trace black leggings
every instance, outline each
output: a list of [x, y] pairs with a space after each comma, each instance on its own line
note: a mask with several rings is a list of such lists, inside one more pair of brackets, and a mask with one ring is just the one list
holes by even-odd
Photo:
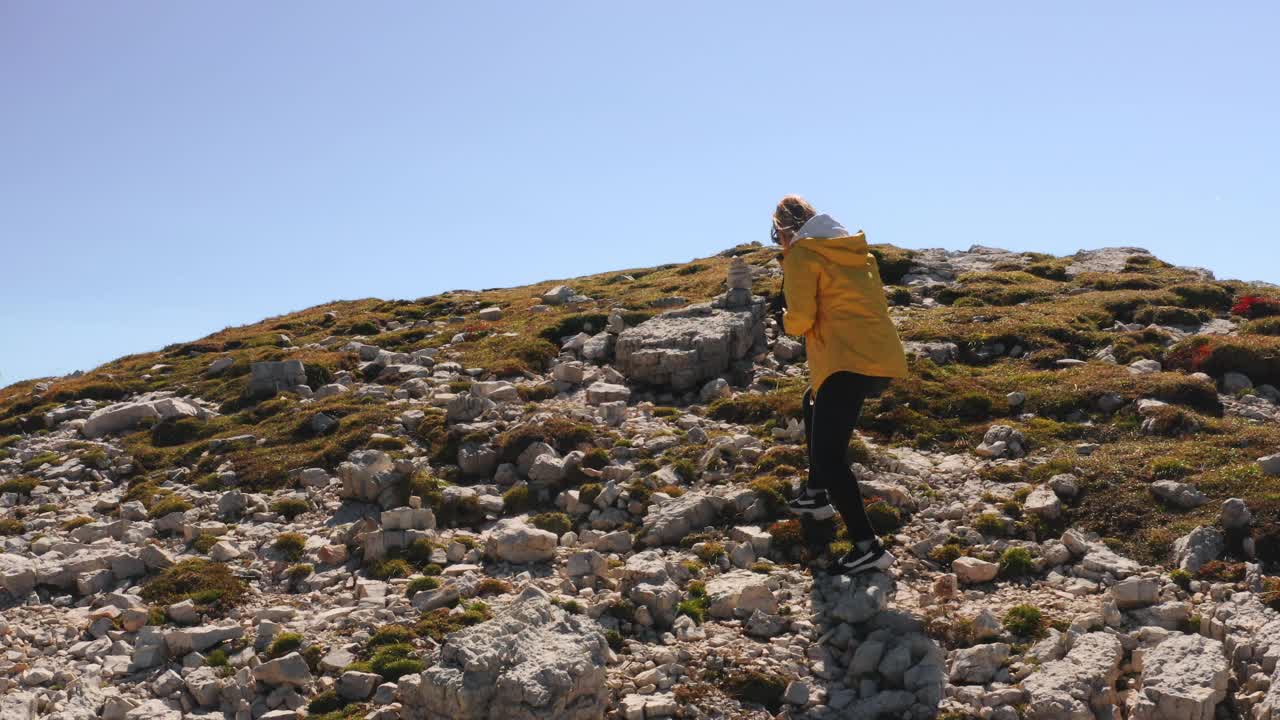
[[846, 459], [850, 441], [865, 399], [880, 393], [888, 383], [887, 379], [867, 376], [841, 370], [829, 376], [822, 384], [815, 398], [811, 388], [805, 390], [802, 401], [809, 461], [808, 489], [825, 490], [844, 520], [850, 540], [856, 542], [876, 537], [865, 511], [857, 479]]

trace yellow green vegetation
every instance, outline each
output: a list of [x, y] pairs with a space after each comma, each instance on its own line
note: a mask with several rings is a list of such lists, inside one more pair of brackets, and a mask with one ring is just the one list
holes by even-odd
[[247, 597], [248, 584], [235, 576], [227, 565], [203, 559], [192, 559], [180, 562], [166, 569], [146, 582], [140, 592], [141, 597], [148, 602], [161, 605], [168, 605], [189, 599], [193, 601], [200, 612], [221, 615], [242, 602]]
[[[1242, 496], [1256, 516], [1254, 538], [1260, 557], [1280, 559], [1280, 495], [1256, 469], [1256, 458], [1280, 448], [1280, 430], [1224, 415], [1213, 383], [1192, 379], [1190, 373], [1244, 372], [1257, 384], [1280, 385], [1280, 317], [1240, 318], [1242, 335], [1181, 338], [1161, 329], [1116, 330], [1116, 323], [1189, 325], [1228, 316], [1236, 297], [1269, 293], [1239, 282], [1213, 281], [1146, 256], [1134, 256], [1117, 272], [1066, 275], [1071, 259], [1026, 253], [987, 272], [967, 273], [946, 289], [893, 287], [911, 267], [913, 251], [881, 245], [871, 247], [889, 291], [903, 340], [956, 342], [960, 361], [946, 366], [913, 359], [912, 374], [865, 404], [860, 429], [878, 443], [968, 453], [992, 423], [1009, 424], [1025, 434], [1034, 459], [982, 471], [997, 481], [1043, 483], [1056, 472], [1077, 475], [1081, 495], [1064, 506], [1063, 523], [1098, 532], [1114, 546], [1146, 563], [1166, 559], [1172, 540], [1200, 524], [1213, 524], [1222, 499]], [[395, 407], [342, 395], [302, 405], [290, 392], [266, 399], [244, 397], [250, 365], [255, 361], [299, 359], [307, 366], [307, 384], [316, 389], [344, 371], [360, 375], [356, 355], [338, 350], [348, 337], [398, 352], [442, 346], [459, 333], [464, 337], [437, 357], [518, 380], [525, 401], [551, 398], [552, 385], [529, 383], [525, 373], [543, 370], [565, 336], [603, 329], [609, 308], [622, 307], [625, 323], [636, 324], [660, 311], [655, 301], [677, 295], [698, 303], [723, 291], [725, 274], [734, 256], [762, 270], [778, 257], [776, 247], [744, 246], [687, 263], [628, 269], [510, 288], [451, 292], [410, 300], [335, 302], [225, 330], [199, 340], [118, 359], [78, 377], [55, 379], [43, 391], [31, 380], [0, 389], [0, 451], [17, 457], [21, 437], [44, 430], [44, 413], [79, 398], [111, 403], [149, 390], [170, 390], [216, 403], [223, 413], [211, 421], [180, 419], [151, 424], [121, 438], [136, 467], [122, 501], [141, 500], [153, 517], [186, 509], [183, 488], [173, 488], [167, 471], [187, 467], [186, 483], [210, 493], [222, 489], [218, 473], [228, 463], [244, 490], [258, 492], [287, 487], [294, 469], [337, 466], [353, 450], [377, 446], [397, 455], [424, 451], [436, 466], [452, 464], [466, 443], [492, 442], [502, 462], [512, 462], [532, 442], [547, 442], [562, 454], [583, 449], [585, 468], [604, 467], [610, 445], [628, 446], [627, 438], [602, 438], [597, 427], [532, 407], [494, 439], [468, 428], [446, 427], [443, 410], [431, 409], [412, 435], [398, 434]], [[754, 389], [716, 400], [703, 410], [665, 403], [653, 411], [669, 421], [688, 411], [739, 424], [763, 439], [779, 424], [798, 417], [806, 377], [765, 372], [755, 379]], [[754, 467], [740, 463], [731, 480], [749, 484], [775, 513], [807, 463], [800, 448], [769, 442]], [[819, 560], [842, 542], [839, 524], [788, 521], [773, 524], [775, 546], [793, 560]], [[476, 522], [483, 516], [474, 499], [444, 504], [442, 490], [452, 474], [417, 474], [406, 482], [403, 494], [423, 497], [444, 529]], [[1001, 498], [977, 524], [990, 536], [1041, 537], [1048, 529], [1024, 512], [1018, 499]], [[513, 492], [508, 498], [509, 512], [538, 512], [557, 490], [578, 486], [582, 502], [593, 503], [601, 486], [576, 468], [550, 493]], [[1188, 511], [1152, 502], [1148, 483], [1161, 478], [1194, 483], [1212, 502]], [[83, 463], [102, 467], [108, 458], [93, 447], [67, 445], [23, 461], [28, 473], [78, 454]], [[672, 464], [684, 485], [698, 475], [697, 452], [677, 448], [662, 456], [636, 458], [644, 471]], [[1106, 347], [1122, 366], [1142, 357], [1159, 361], [1170, 371], [1134, 376], [1126, 368], [1098, 362], [1058, 368], [1060, 358], [1088, 359]], [[561, 283], [599, 301], [593, 305], [530, 311], [545, 291]], [[370, 569], [384, 578], [430, 572], [429, 561], [405, 554]], [[1171, 404], [1154, 422], [1156, 434], [1144, 434], [1133, 403], [1147, 397]], [[886, 503], [872, 503], [877, 530], [888, 533], [902, 518]], [[20, 476], [0, 485], [27, 501], [38, 481]], [[317, 411], [338, 420], [335, 430], [314, 436], [307, 421]], [[211, 441], [250, 434], [257, 442], [210, 453]], [[290, 499], [278, 501], [272, 509], [289, 520], [310, 509]], [[774, 301], [781, 282], [770, 272], [753, 290]], [[566, 526], [558, 513], [542, 513], [534, 523], [558, 533]], [[965, 549], [948, 543], [934, 560], [945, 565]], [[476, 312], [492, 304], [504, 309], [500, 320], [480, 320]], [[215, 376], [206, 372], [212, 360], [228, 356], [233, 365]], [[1101, 445], [1092, 456], [1077, 456], [1072, 447], [1084, 441]], [[627, 489], [642, 503], [656, 489], [637, 483]], [[865, 446], [853, 443], [850, 461], [869, 462]], [[12, 517], [3, 531], [23, 532], [21, 517]], [[1015, 409], [1005, 397], [1015, 390], [1027, 396]], [[925, 296], [942, 304], [926, 308]]]

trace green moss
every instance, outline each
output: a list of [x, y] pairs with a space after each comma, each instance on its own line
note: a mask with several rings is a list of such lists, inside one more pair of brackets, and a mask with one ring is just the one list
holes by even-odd
[[303, 636], [295, 632], [281, 632], [276, 635], [266, 649], [266, 654], [268, 658], [278, 658], [288, 654], [300, 648], [303, 643]]
[[419, 592], [430, 591], [436, 589], [441, 586], [441, 581], [435, 577], [422, 576], [411, 579], [406, 589], [406, 595], [410, 597]]
[[399, 558], [389, 558], [377, 562], [370, 568], [369, 575], [374, 578], [380, 580], [386, 580], [394, 578], [402, 578], [409, 577], [413, 572], [413, 568], [406, 560]]
[[172, 513], [181, 512], [185, 512], [192, 509], [193, 505], [184, 497], [174, 494], [169, 494], [155, 501], [149, 508], [148, 513], [149, 518], [154, 519], [161, 518]]
[[500, 595], [512, 592], [513, 586], [509, 582], [496, 578], [487, 577], [482, 579], [476, 586], [476, 596], [495, 595]]
[[616, 630], [606, 630], [605, 634], [606, 640], [612, 650], [616, 653], [622, 651], [624, 644], [622, 635]]
[[1238, 371], [1248, 376], [1256, 383], [1280, 384], [1280, 338], [1260, 335], [1241, 335], [1237, 336], [1194, 336], [1177, 344], [1167, 352], [1165, 363], [1171, 368], [1183, 369], [1189, 372], [1204, 372], [1215, 377], [1220, 377], [1228, 371]]
[[412, 642], [416, 634], [408, 626], [394, 624], [381, 627], [376, 630], [366, 643], [370, 647], [374, 647]]
[[799, 468], [806, 467], [808, 461], [806, 449], [802, 446], [792, 445], [778, 445], [770, 448], [761, 455], [756, 464], [756, 473], [765, 474], [780, 467]]
[[342, 709], [348, 706], [349, 701], [343, 699], [338, 696], [335, 690], [327, 690], [312, 698], [308, 703], [307, 708], [309, 714], [313, 716], [313, 720], [315, 715], [331, 713]]
[[958, 558], [967, 554], [965, 548], [958, 543], [952, 543], [948, 542], [936, 547], [930, 552], [929, 556], [932, 561], [940, 565], [945, 570], [950, 569], [952, 563]]
[[1042, 613], [1036, 606], [1028, 604], [1021, 604], [1012, 607], [1006, 612], [1003, 618], [1003, 624], [1006, 630], [1015, 635], [1034, 638], [1043, 635], [1045, 624]]
[[227, 651], [220, 648], [216, 648], [205, 655], [205, 665], [211, 667], [225, 667], [229, 666], [229, 661]]
[[575, 450], [589, 450], [597, 434], [597, 430], [590, 425], [559, 416], [555, 416], [538, 423], [531, 423], [519, 425], [498, 435], [494, 440], [494, 444], [498, 451], [499, 462], [516, 462], [520, 454], [532, 444], [536, 442], [545, 442], [564, 455]]
[[549, 512], [536, 515], [530, 518], [530, 524], [540, 529], [551, 532], [559, 537], [572, 530], [574, 525], [566, 514], [561, 512]]
[[290, 561], [296, 561], [301, 558], [305, 548], [306, 537], [299, 533], [291, 532], [278, 534], [273, 544], [273, 548], [280, 553]]
[[184, 445], [210, 437], [227, 428], [230, 422], [222, 418], [215, 422], [189, 417], [176, 418], [164, 420], [153, 425], [150, 430], [151, 443], [156, 447], [168, 447]]
[[506, 514], [518, 514], [526, 512], [532, 507], [533, 502], [530, 490], [528, 486], [522, 485], [511, 488], [502, 494], [503, 503], [503, 509]]
[[415, 633], [421, 637], [428, 637], [437, 642], [442, 642], [444, 637], [465, 627], [481, 623], [489, 619], [491, 615], [487, 605], [480, 602], [476, 602], [466, 607], [463, 613], [453, 613], [449, 608], [440, 608], [424, 614], [414, 626]]
[[913, 263], [914, 251], [901, 249], [891, 245], [876, 245], [869, 248], [869, 253], [875, 258], [882, 283], [886, 285], [896, 285], [900, 283], [904, 275], [908, 273]]
[[85, 516], [78, 516], [69, 519], [61, 524], [61, 528], [65, 531], [70, 531], [93, 522], [92, 518]]
[[1002, 553], [999, 563], [999, 570], [1002, 577], [1020, 577], [1032, 574], [1034, 570], [1034, 562], [1033, 557], [1028, 549], [1021, 547], [1009, 547]]
[[14, 493], [24, 496], [29, 496], [39, 482], [33, 477], [19, 477], [0, 483], [0, 493]]
[[698, 592], [690, 591], [686, 598], [678, 603], [676, 609], [678, 615], [684, 615], [688, 616], [700, 625], [705, 621], [706, 615], [710, 605], [710, 601], [705, 595], [705, 591], [699, 590]]
[[1151, 324], [1171, 326], [1189, 326], [1196, 327], [1212, 318], [1211, 313], [1203, 310], [1197, 310], [1181, 307], [1159, 306], [1148, 306], [1137, 311], [1134, 315], [1134, 322], [1144, 324]]
[[760, 478], [750, 483], [750, 488], [763, 503], [764, 508], [770, 517], [776, 516], [785, 508], [787, 501], [786, 494], [789, 486], [783, 481], [776, 478]]
[[580, 486], [578, 490], [579, 494], [579, 502], [588, 505], [593, 505], [603, 488], [599, 483], [588, 483]]
[[1169, 292], [1178, 297], [1182, 306], [1193, 308], [1202, 308], [1215, 311], [1226, 311], [1231, 307], [1234, 297], [1234, 292], [1231, 288], [1214, 283], [1185, 283], [1170, 287]]
[[286, 579], [292, 583], [296, 583], [310, 576], [314, 573], [314, 566], [308, 563], [302, 563], [293, 565], [286, 569], [285, 574]]
[[192, 559], [177, 563], [150, 579], [141, 589], [140, 595], [146, 601], [167, 606], [188, 599], [196, 603], [200, 612], [221, 615], [242, 602], [248, 595], [248, 584], [234, 576], [229, 568], [224, 564], [202, 559]]
[[1270, 317], [1253, 320], [1245, 324], [1241, 330], [1242, 333], [1250, 335], [1275, 336], [1280, 336], [1280, 317]]
[[1152, 477], [1159, 479], [1178, 479], [1189, 476], [1194, 473], [1194, 469], [1181, 459], [1173, 458], [1160, 458], [1151, 462], [1150, 468]]
[[783, 676], [752, 670], [737, 672], [729, 676], [725, 685], [726, 693], [741, 702], [762, 705], [775, 713], [780, 709], [782, 697], [787, 685], [787, 680]]
[[696, 553], [700, 560], [706, 563], [710, 563], [715, 561], [727, 552], [723, 544], [718, 542], [705, 542], [698, 547]]
[[404, 559], [415, 566], [419, 567], [423, 567], [430, 563], [431, 555], [434, 549], [434, 545], [428, 538], [416, 538], [404, 551]]
[[292, 521], [298, 516], [310, 510], [310, 505], [306, 500], [299, 498], [283, 498], [271, 504], [270, 509], [274, 512], [285, 517], [286, 520]]
[[381, 676], [385, 682], [394, 682], [405, 675], [421, 672], [424, 667], [424, 663], [415, 657], [413, 646], [406, 643], [401, 643], [382, 646], [372, 657], [369, 662], [371, 671]]
[[990, 512], [986, 512], [977, 517], [973, 524], [974, 528], [984, 535], [991, 536], [1003, 536], [1007, 527], [1007, 523], [1000, 515]]
[[207, 554], [213, 546], [220, 541], [220, 537], [216, 535], [206, 533], [202, 533], [195, 538], [191, 544], [192, 549], [203, 554]]
[[10, 518], [6, 519], [0, 519], [0, 536], [13, 536], [23, 534], [26, 530], [25, 525], [21, 520]]
[[878, 498], [867, 498], [868, 502], [865, 505], [865, 511], [870, 522], [877, 535], [884, 535], [895, 531], [901, 527], [903, 523], [901, 513], [897, 508]]
[[755, 424], [782, 418], [801, 418], [800, 395], [776, 390], [765, 393], [739, 393], [713, 401], [706, 412], [711, 419], [742, 424]]

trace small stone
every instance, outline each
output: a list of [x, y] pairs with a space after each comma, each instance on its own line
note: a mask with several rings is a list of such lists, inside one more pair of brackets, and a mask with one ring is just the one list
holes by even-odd
[[1057, 494], [1049, 486], [1039, 486], [1028, 495], [1024, 503], [1024, 510], [1047, 519], [1055, 519], [1061, 515], [1061, 503]]
[[1258, 464], [1260, 468], [1266, 475], [1275, 476], [1280, 476], [1280, 454], [1269, 455], [1258, 459]]
[[1239, 498], [1230, 498], [1224, 502], [1221, 511], [1221, 520], [1223, 527], [1229, 530], [1235, 530], [1247, 527], [1252, 523], [1253, 517], [1244, 500]]
[[1075, 497], [1079, 491], [1078, 479], [1073, 474], [1060, 474], [1052, 477], [1048, 482], [1049, 487], [1062, 499], [1069, 500]]
[[810, 695], [810, 690], [808, 685], [800, 681], [792, 681], [787, 686], [783, 695], [783, 701], [788, 704], [798, 706], [802, 706], [808, 703]]
[[961, 583], [968, 584], [977, 584], [991, 581], [995, 578], [999, 570], [998, 564], [971, 557], [964, 556], [956, 559], [952, 564], [952, 569]]
[[1243, 391], [1252, 389], [1254, 384], [1250, 378], [1242, 373], [1231, 371], [1224, 374], [1222, 383], [1223, 387], [1223, 391], [1227, 394], [1235, 394]]
[[312, 683], [312, 676], [305, 660], [299, 653], [294, 652], [279, 658], [271, 660], [254, 667], [252, 672], [255, 679], [268, 685], [279, 686], [285, 685], [297, 687], [304, 687]]
[[381, 677], [377, 674], [355, 671], [347, 671], [342, 674], [337, 683], [336, 690], [339, 696], [346, 699], [361, 701], [369, 697], [381, 681]]

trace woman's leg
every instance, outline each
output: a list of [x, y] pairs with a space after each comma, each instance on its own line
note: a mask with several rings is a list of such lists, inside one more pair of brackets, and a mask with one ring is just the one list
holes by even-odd
[[815, 464], [813, 460], [813, 406], [811, 389], [806, 389], [802, 399], [802, 407], [805, 423], [805, 436], [809, 459], [809, 474], [800, 495], [788, 503], [789, 510], [795, 514], [819, 520], [824, 520], [834, 516], [836, 510], [832, 507], [829, 497], [822, 484], [823, 478], [815, 472]]
[[868, 541], [876, 537], [865, 511], [857, 480], [846, 459], [849, 443], [867, 393], [876, 379], [843, 371], [832, 375], [825, 380], [811, 402], [811, 410], [807, 414], [806, 431], [809, 437], [811, 488], [815, 480], [819, 488], [826, 489], [830, 498], [844, 520], [850, 539], [855, 542]]
[[805, 489], [821, 489], [821, 484], [815, 484], [815, 478], [813, 470], [813, 454], [812, 431], [813, 420], [812, 387], [808, 386], [802, 396], [802, 411], [807, 455], [809, 462], [808, 474]]

